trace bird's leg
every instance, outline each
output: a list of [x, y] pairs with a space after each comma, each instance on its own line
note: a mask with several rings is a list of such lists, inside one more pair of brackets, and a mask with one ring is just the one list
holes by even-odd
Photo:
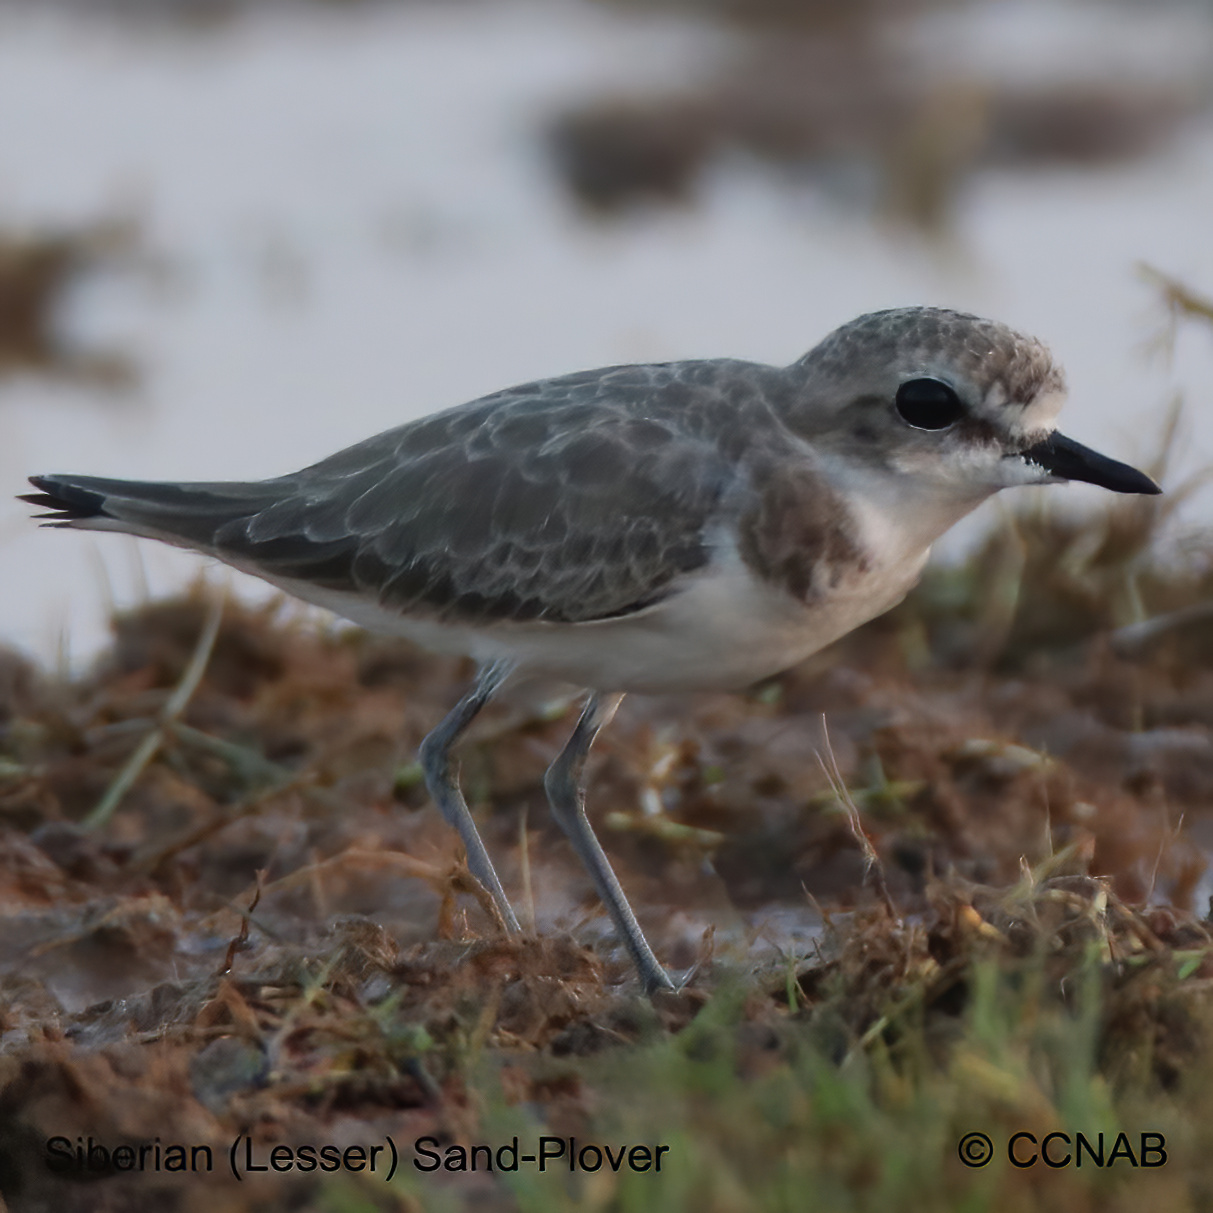
[[622, 694], [601, 695], [591, 694], [570, 740], [545, 775], [545, 787], [553, 816], [571, 842], [588, 873], [632, 959], [647, 993], [675, 987], [650, 948], [620, 885], [587, 819], [582, 774], [587, 755], [599, 731], [610, 722], [623, 698]]
[[422, 741], [419, 754], [429, 792], [446, 821], [456, 829], [464, 845], [469, 871], [491, 896], [509, 931], [518, 932], [521, 928], [509, 903], [460, 789], [456, 770], [452, 769], [450, 749], [511, 673], [513, 666], [507, 662], [496, 662], [482, 669], [473, 688]]

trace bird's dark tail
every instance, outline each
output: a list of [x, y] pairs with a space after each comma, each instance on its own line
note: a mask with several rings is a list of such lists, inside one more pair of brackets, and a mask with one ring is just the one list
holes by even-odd
[[46, 526], [76, 529], [121, 531], [160, 539], [190, 547], [211, 549], [221, 527], [259, 512], [273, 497], [267, 482], [172, 483], [135, 481], [59, 474], [30, 477], [30, 483], [40, 492], [21, 495], [21, 499], [45, 511], [36, 515]]
[[19, 495], [19, 499], [48, 511], [34, 516], [49, 526], [65, 527], [86, 519], [105, 517], [105, 494], [63, 477], [47, 476], [33, 476], [28, 479], [41, 492]]

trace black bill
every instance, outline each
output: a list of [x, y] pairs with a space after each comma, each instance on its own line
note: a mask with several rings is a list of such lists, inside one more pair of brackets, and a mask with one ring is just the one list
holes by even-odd
[[1155, 495], [1163, 491], [1149, 476], [1131, 466], [1101, 455], [1057, 432], [1021, 453], [1023, 458], [1052, 475], [1062, 479], [1088, 482], [1115, 492]]

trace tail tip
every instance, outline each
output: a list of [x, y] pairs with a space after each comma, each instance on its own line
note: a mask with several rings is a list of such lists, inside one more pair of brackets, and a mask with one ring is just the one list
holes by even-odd
[[47, 511], [33, 516], [51, 526], [64, 526], [77, 521], [104, 516], [105, 495], [72, 483], [67, 477], [38, 475], [28, 477], [30, 483], [41, 492], [18, 495], [18, 499]]

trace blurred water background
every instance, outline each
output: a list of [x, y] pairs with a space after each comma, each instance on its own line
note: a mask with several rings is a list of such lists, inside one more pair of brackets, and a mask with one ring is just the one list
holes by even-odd
[[[522, 380], [609, 363], [728, 355], [785, 364], [854, 314], [901, 304], [941, 304], [991, 315], [1047, 339], [1070, 373], [1065, 431], [1120, 459], [1149, 461], [1174, 399], [1184, 408], [1168, 484], [1213, 463], [1213, 343], [1204, 331], [1171, 326], [1151, 266], [1208, 295], [1213, 284], [1213, 5], [1193, 2], [690, 0], [670, 4], [543, 0], [54, 3], [0, 3], [0, 640], [52, 660], [85, 660], [106, 640], [109, 609], [182, 584], [198, 571], [200, 558], [121, 536], [39, 532], [14, 498], [30, 473], [62, 471], [162, 479], [258, 478], [286, 472], [387, 427]], [[1213, 494], [1195, 494], [1180, 515], [1190, 526], [1212, 520]], [[952, 555], [993, 517], [988, 506], [944, 548]], [[243, 594], [266, 589], [225, 573]]]

